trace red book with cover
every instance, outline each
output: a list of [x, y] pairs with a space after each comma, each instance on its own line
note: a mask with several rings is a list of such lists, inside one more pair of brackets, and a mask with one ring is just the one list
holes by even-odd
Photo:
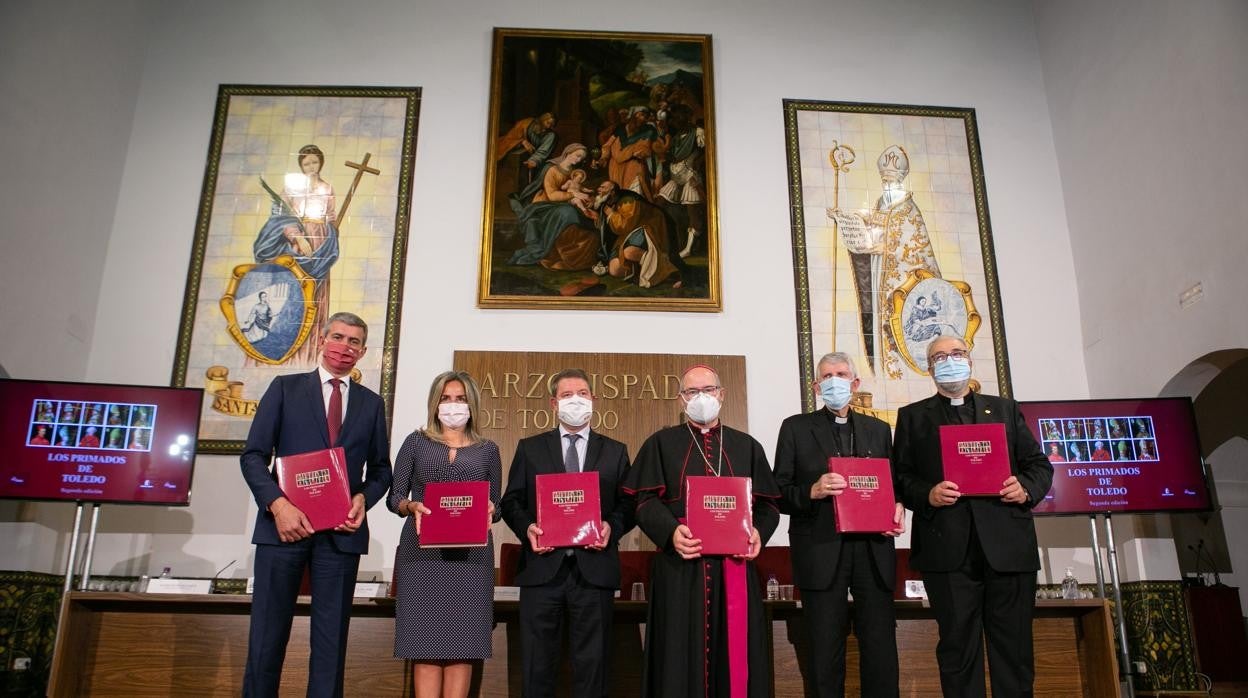
[[542, 474], [536, 476], [537, 526], [544, 532], [537, 540], [542, 547], [578, 547], [597, 543], [601, 538], [601, 511], [598, 472]]
[[828, 461], [829, 472], [841, 474], [849, 484], [840, 495], [832, 497], [836, 530], [842, 533], [883, 533], [894, 529], [895, 499], [889, 459], [881, 458], [831, 457]]
[[961, 425], [940, 425], [940, 436], [944, 479], [956, 483], [962, 496], [999, 496], [1003, 483], [1011, 475], [1009, 454], [1004, 423], [985, 423]]
[[477, 547], [487, 545], [489, 540], [490, 517], [489, 510], [489, 481], [467, 481], [463, 482], [430, 482], [425, 485], [423, 504], [432, 512], [422, 517], [419, 544], [422, 548], [458, 547]]
[[701, 540], [703, 555], [749, 555], [752, 524], [752, 480], [742, 477], [688, 476], [687, 481], [686, 524], [695, 538]]
[[351, 495], [347, 478], [345, 453], [341, 447], [275, 458], [275, 467], [278, 484], [286, 498], [302, 511], [316, 531], [330, 530], [346, 522], [351, 508]]

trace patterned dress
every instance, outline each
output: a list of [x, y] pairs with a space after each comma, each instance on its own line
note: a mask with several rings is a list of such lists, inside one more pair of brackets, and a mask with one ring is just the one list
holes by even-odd
[[[492, 536], [486, 547], [422, 549], [412, 522], [408, 520], [402, 530], [396, 564], [396, 589], [395, 656], [399, 658], [436, 660], [485, 659], [491, 656], [494, 566]], [[400, 500], [423, 501], [425, 482], [489, 480], [490, 497], [497, 511], [501, 488], [501, 461], [497, 444], [487, 440], [458, 449], [453, 463], [449, 459], [449, 448], [416, 432], [407, 437], [394, 464], [394, 480], [387, 502], [388, 509], [397, 513]]]

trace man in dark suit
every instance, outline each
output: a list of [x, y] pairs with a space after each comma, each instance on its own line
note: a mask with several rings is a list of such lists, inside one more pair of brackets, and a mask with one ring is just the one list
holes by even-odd
[[[893, 452], [897, 480], [903, 503], [914, 512], [910, 566], [921, 573], [939, 628], [937, 655], [942, 688], [945, 696], [985, 696], [983, 646], [986, 635], [993, 696], [1033, 696], [1034, 664], [1032, 645], [1032, 616], [1039, 559], [1037, 541], [1031, 510], [1045, 496], [1051, 484], [1053, 469], [1033, 436], [1014, 401], [970, 392], [971, 361], [966, 344], [957, 337], [941, 337], [929, 343], [926, 358], [939, 394], [899, 409]], [[1004, 423], [1011, 471], [996, 497], [961, 497], [956, 483], [945, 479], [939, 433], [941, 424], [995, 423]]]
[[837, 533], [833, 502], [848, 486], [844, 475], [829, 471], [829, 457], [889, 458], [891, 435], [888, 423], [850, 409], [850, 400], [860, 384], [851, 357], [838, 351], [820, 358], [813, 387], [825, 406], [813, 413], [793, 415], [782, 423], [777, 442], [774, 476], [781, 489], [780, 512], [790, 515], [789, 532], [794, 582], [800, 588], [809, 650], [807, 696], [844, 696], [846, 638], [849, 625], [848, 592], [852, 592], [854, 603], [854, 632], [859, 643], [861, 695], [883, 698], [898, 695], [898, 663], [893, 595], [896, 562], [893, 538], [904, 531], [904, 509], [896, 503], [893, 530], [885, 534]]
[[[521, 588], [519, 608], [523, 651], [523, 696], [537, 698], [555, 695], [564, 617], [570, 621], [572, 695], [590, 697], [608, 695], [609, 651], [614, 592], [620, 585], [620, 566], [617, 548], [619, 539], [633, 527], [633, 501], [619, 490], [630, 465], [625, 444], [589, 430], [593, 399], [588, 376], [581, 369], [567, 369], [551, 377], [551, 405], [560, 421], [557, 429], [520, 440], [509, 473], [508, 484], [501, 502], [502, 516], [524, 545], [515, 581]], [[598, 472], [603, 537], [583, 547], [556, 549], [538, 543], [543, 531], [537, 526], [536, 475], [567, 472]]]
[[[352, 368], [366, 350], [367, 326], [357, 315], [339, 312], [331, 316], [324, 329], [321, 360], [316, 372], [276, 377], [260, 401], [241, 459], [242, 473], [259, 507], [253, 538], [256, 547], [255, 578], [244, 686], [244, 696], [277, 696], [296, 600], [305, 568], [309, 568], [312, 596], [308, 696], [341, 696], [351, 605], [360, 555], [367, 552], [369, 537], [365, 514], [388, 490], [392, 477], [384, 404], [376, 393], [348, 379]], [[315, 532], [303, 512], [284, 496], [269, 468], [271, 456], [281, 457], [335, 447], [344, 448], [352, 502], [348, 517], [332, 531]]]

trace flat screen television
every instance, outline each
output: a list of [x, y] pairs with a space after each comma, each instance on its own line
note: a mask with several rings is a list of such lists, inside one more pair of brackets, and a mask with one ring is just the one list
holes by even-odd
[[203, 389], [0, 379], [0, 498], [10, 498], [107, 503], [133, 503], [184, 506], [189, 503]]
[[1053, 485], [1048, 494], [1033, 510], [1036, 514], [1064, 515], [1111, 513], [1150, 513], [1211, 510], [1212, 504], [1205, 465], [1201, 455], [1192, 401], [1185, 398], [1166, 398], [1025, 402], [1019, 404], [1027, 423], [1054, 467]]

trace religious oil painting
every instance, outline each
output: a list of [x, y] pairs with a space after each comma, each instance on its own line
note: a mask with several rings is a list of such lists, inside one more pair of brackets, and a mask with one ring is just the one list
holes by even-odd
[[988, 393], [1010, 396], [1009, 372], [990, 224], [974, 109], [784, 100], [802, 395], [807, 411], [817, 407], [811, 388], [815, 361], [836, 350], [853, 356], [862, 382], [852, 401], [853, 408], [895, 424], [897, 408], [934, 393], [926, 357], [927, 345], [937, 337], [956, 336], [966, 341], [973, 359], [973, 387]]
[[199, 451], [213, 453], [240, 453], [259, 401], [274, 376], [316, 369], [324, 324], [334, 312], [357, 313], [369, 326], [366, 351], [351, 378], [381, 394], [391, 415], [398, 328], [420, 94], [415, 87], [303, 87], [224, 85], [219, 89], [194, 237], [172, 380], [174, 386], [204, 386]]
[[715, 130], [710, 35], [696, 35], [495, 29], [494, 34], [478, 304], [488, 308], [601, 309], [717, 312], [721, 310], [715, 163]]

